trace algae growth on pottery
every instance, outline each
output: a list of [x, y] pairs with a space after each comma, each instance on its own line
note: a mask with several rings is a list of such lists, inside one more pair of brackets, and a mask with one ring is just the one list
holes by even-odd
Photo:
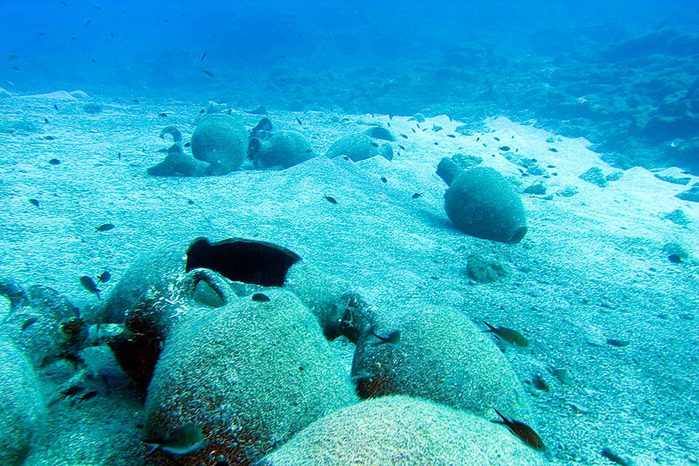
[[699, 4], [682, 0], [652, 1], [399, 2], [122, 2], [68, 1], [0, 3], [0, 159], [0, 464], [5, 465], [344, 465], [349, 464], [634, 465], [699, 463], [697, 357], [699, 137]]

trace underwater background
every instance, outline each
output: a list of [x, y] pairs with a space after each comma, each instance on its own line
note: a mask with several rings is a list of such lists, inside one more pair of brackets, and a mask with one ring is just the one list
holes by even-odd
[[699, 2], [690, 0], [488, 1], [152, 1], [0, 0], [0, 345], [0, 465], [563, 464], [679, 465], [699, 463], [699, 203]]

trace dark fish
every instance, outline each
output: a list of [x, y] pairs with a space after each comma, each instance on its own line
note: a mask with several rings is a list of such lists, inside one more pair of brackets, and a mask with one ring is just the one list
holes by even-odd
[[162, 112], [158, 114], [160, 115], [158, 116], [162, 117], [166, 117], [169, 115], [165, 112]]
[[386, 177], [383, 176], [380, 178], [383, 183], [387, 183], [387, 181], [388, 181]]
[[21, 325], [20, 330], [23, 331], [24, 331], [39, 320], [38, 319], [37, 317], [32, 317], [28, 319]]
[[190, 143], [189, 141], [185, 143], [184, 146], [185, 147], [187, 148], [191, 146], [191, 141]]
[[102, 7], [98, 5], [94, 5], [94, 8], [99, 11], [102, 11]]
[[480, 137], [481, 136], [477, 137], [476, 142], [479, 142], [480, 141]]
[[510, 432], [519, 438], [526, 444], [532, 448], [539, 451], [545, 451], [546, 448], [540, 436], [529, 426], [519, 421], [505, 417], [505, 416], [495, 409], [494, 410], [502, 420], [491, 421], [493, 422], [504, 425], [510, 430]]
[[85, 393], [81, 396], [80, 395], [79, 401], [82, 402], [90, 399], [96, 397], [94, 396], [98, 395], [98, 391], [94, 390], [92, 390]]
[[412, 132], [415, 133], [416, 133], [416, 130], [413, 128], [411, 128]]
[[516, 346], [526, 347], [529, 345], [529, 341], [522, 334], [515, 330], [505, 327], [496, 327], [484, 321], [482, 322], [489, 328], [483, 332], [492, 333], [500, 339], [509, 343]]
[[92, 58], [89, 60], [93, 63], [96, 63], [96, 60], [93, 58]]
[[11, 61], [15, 61], [19, 58], [16, 55], [12, 54], [8, 56], [8, 59]]
[[88, 19], [84, 24], [85, 27], [89, 26], [91, 23], [91, 19]]
[[145, 456], [149, 456], [158, 450], [171, 455], [180, 456], [190, 454], [202, 448], [207, 444], [201, 428], [191, 424], [180, 427], [156, 440], [146, 439], [142, 440], [143, 443], [150, 446], [151, 450]]
[[498, 137], [494, 137], [495, 142], [496, 141], [500, 141], [500, 138]]
[[208, 52], [206, 50], [205, 53], [204, 51], [200, 57], [200, 61], [203, 61], [206, 57]]
[[500, 146], [499, 149], [501, 151], [506, 151], [504, 152], [510, 151], [510, 147], [506, 145], [502, 146]]
[[417, 199], [421, 197], [422, 197], [423, 193], [415, 192], [417, 193], [415, 193], [410, 197], [413, 199]]
[[297, 122], [300, 126], [303, 126], [303, 124], [301, 120], [297, 117], [295, 117]]
[[406, 149], [407, 151], [406, 147], [400, 144], [398, 144], [398, 147], [403, 150], [405, 151]]
[[106, 270], [96, 277], [100, 283], [106, 283], [111, 279], [111, 275], [110, 272]]
[[456, 138], [456, 135], [452, 134], [447, 134], [447, 137], [452, 138]]
[[550, 152], [554, 152], [555, 153], [559, 151], [555, 148], [553, 147], [548, 149]]
[[13, 72], [14, 71], [18, 71], [17, 72], [21, 71], [21, 68], [20, 67], [15, 65], [15, 66], [12, 67]]
[[88, 291], [96, 295], [98, 299], [101, 299], [100, 294], [101, 290], [98, 289], [96, 284], [91, 277], [87, 276], [81, 276], [80, 281], [81, 285]]
[[268, 302], [272, 300], [265, 294], [261, 293], [260, 293], [256, 293], [252, 295], [252, 300], [258, 302]]
[[400, 340], [400, 331], [394, 330], [384, 337], [384, 336], [379, 335], [372, 331], [371, 334], [380, 341], [373, 343], [373, 346], [377, 346], [383, 344], [389, 344], [393, 345], [398, 343]]
[[376, 142], [372, 141], [371, 144], [371, 145], [375, 147], [379, 147], [379, 144]]
[[214, 73], [206, 69], [202, 69], [202, 72], [207, 76], [212, 78], [216, 78], [215, 77]]
[[112, 38], [115, 38], [116, 37], [114, 32], [109, 32], [109, 36]]
[[[56, 137], [49, 135], [47, 136], [45, 136], [44, 139], [45, 140], [51, 141], [56, 140]], [[48, 124], [48, 120], [46, 123]]]
[[332, 204], [337, 204], [338, 202], [335, 198], [327, 195], [324, 195], [324, 199], [325, 199]]
[[667, 258], [670, 262], [675, 264], [682, 263], [683, 261], [681, 256], [677, 254], [671, 254], [667, 256]]
[[606, 341], [610, 346], [621, 347], [627, 346], [631, 343], [627, 340], [623, 340], [617, 339], [609, 338]]
[[[44, 124], [49, 124], [49, 122], [48, 118], [44, 117]], [[48, 136], [44, 138], [46, 139], [51, 138], [51, 140], [55, 139], [56, 138], [52, 136]]]
[[399, 135], [405, 139], [408, 139], [408, 136], [402, 133]]
[[57, 111], [59, 110], [57, 105], [55, 104], [54, 103], [53, 108]]
[[65, 397], [74, 396], [84, 391], [84, 387], [80, 385], [76, 384], [69, 387], [60, 391], [59, 393]]
[[67, 1], [63, 0], [61, 2], [61, 4], [65, 7], [69, 6], [68, 5]]
[[110, 223], [106, 223], [96, 227], [96, 231], [99, 232], [106, 232], [111, 230], [115, 228], [115, 225]]
[[31, 204], [38, 208], [40, 204], [40, 201], [34, 198], [30, 198], [29, 201]]

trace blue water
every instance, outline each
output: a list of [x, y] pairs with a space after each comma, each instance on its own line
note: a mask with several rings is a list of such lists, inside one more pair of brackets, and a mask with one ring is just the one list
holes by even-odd
[[[177, 89], [191, 94], [217, 92], [236, 95], [235, 84], [247, 75], [263, 76], [288, 63], [313, 71], [342, 72], [348, 68], [379, 67], [387, 80], [401, 75], [392, 63], [402, 60], [423, 64], [455, 47], [471, 47], [517, 53], [523, 61], [532, 52], [530, 38], [542, 30], [555, 29], [574, 36], [585, 26], [598, 26], [589, 46], [601, 46], [623, 37], [651, 31], [659, 27], [679, 27], [696, 30], [699, 23], [699, 3], [690, 0], [656, 1], [463, 1], [387, 1], [383, 2], [301, 1], [168, 1], [130, 2], [5, 0], [0, 3], [2, 14], [0, 33], [0, 85], [24, 92], [73, 87], [100, 93], [144, 92], [150, 89]], [[200, 72], [203, 66], [231, 83], [215, 82]], [[17, 62], [7, 62], [8, 55], [17, 55]], [[206, 52], [205, 61], [198, 60]]]

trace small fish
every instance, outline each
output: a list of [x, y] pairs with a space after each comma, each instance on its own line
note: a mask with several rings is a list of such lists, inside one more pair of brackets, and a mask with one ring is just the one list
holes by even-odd
[[415, 192], [417, 193], [415, 193], [410, 197], [413, 199], [417, 199], [423, 196], [423, 193]]
[[99, 290], [96, 284], [91, 277], [87, 276], [81, 276], [80, 281], [81, 285], [88, 291], [96, 295], [98, 299], [101, 299], [100, 294], [101, 290]]
[[99, 283], [106, 283], [111, 279], [111, 275], [110, 272], [105, 270], [101, 274], [97, 276]]
[[12, 54], [8, 56], [8, 60], [13, 61], [15, 61], [19, 58], [16, 55]]
[[184, 146], [185, 148], [189, 148], [191, 145], [191, 141], [190, 143], [189, 141], [185, 143]]
[[502, 146], [501, 145], [498, 149], [505, 152], [510, 151], [510, 147], [506, 145]]
[[407, 151], [406, 147], [400, 144], [398, 144], [398, 146], [400, 149], [405, 151], [406, 149]]
[[160, 114], [159, 112], [159, 117], [166, 117], [169, 115], [165, 112], [161, 112]]
[[96, 231], [99, 232], [106, 232], [111, 230], [115, 228], [115, 225], [110, 223], [106, 223], [96, 227]]
[[67, 1], [63, 0], [61, 2], [61, 4], [65, 7], [69, 6], [68, 5]]
[[102, 7], [98, 5], [94, 5], [94, 8], [99, 11], [102, 11]]
[[200, 427], [189, 424], [177, 428], [170, 433], [157, 440], [145, 439], [141, 441], [152, 448], [146, 454], [146, 458], [158, 450], [168, 454], [178, 456], [186, 455], [194, 452], [202, 448], [206, 445], [206, 440]]
[[61, 395], [65, 397], [74, 396], [84, 391], [84, 387], [78, 384], [70, 386], [68, 388], [64, 389], [59, 392], [60, 394]]
[[337, 204], [338, 202], [335, 198], [327, 195], [324, 195], [324, 199], [326, 199], [329, 203], [333, 204]]
[[266, 294], [260, 293], [256, 293], [252, 295], [252, 300], [258, 302], [270, 302], [271, 300]]
[[416, 133], [416, 130], [413, 128], [411, 128], [412, 132], [415, 133]]
[[109, 34], [110, 37], [112, 38], [116, 38], [116, 37], [115, 33], [110, 31]]
[[480, 141], [480, 137], [481, 136], [477, 137], [476, 142], [479, 142]]
[[21, 325], [20, 330], [20, 331], [24, 331], [32, 325], [36, 323], [38, 320], [38, 318], [36, 317], [32, 317], [28, 319]]
[[496, 327], [484, 321], [482, 322], [489, 328], [483, 332], [492, 333], [497, 337], [502, 340], [513, 345], [522, 347], [526, 347], [529, 345], [529, 341], [522, 334], [515, 330], [505, 327]]
[[525, 444], [538, 451], [545, 451], [546, 448], [540, 436], [529, 426], [519, 421], [505, 417], [498, 411], [494, 409], [494, 410], [502, 420], [491, 421], [491, 422], [504, 425], [510, 430], [510, 432], [522, 440]]
[[17, 72], [21, 71], [21, 68], [20, 67], [15, 65], [16, 66], [12, 66], [12, 70]]
[[[58, 139], [54, 136], [48, 135], [44, 137], [44, 140], [52, 141]], [[48, 125], [48, 120], [47, 123]]]
[[216, 78], [215, 77], [214, 73], [209, 70], [205, 69], [202, 69], [202, 73], [203, 73], [207, 76], [212, 78]]
[[[48, 124], [50, 123], [48, 119], [49, 118], [44, 117], [44, 124]], [[51, 140], [55, 139], [56, 138], [52, 136], [49, 136], [45, 137], [45, 139], [52, 138]]]
[[456, 135], [452, 134], [447, 134], [446, 136], [450, 138], [456, 138]]
[[38, 208], [40, 206], [40, 202], [39, 200], [34, 198], [30, 198], [29, 201], [31, 204]]
[[204, 51], [200, 57], [200, 62], [204, 60], [206, 57], [208, 52], [206, 50], [205, 53]]
[[383, 176], [380, 178], [383, 183], [387, 183], [387, 181], [388, 181], [386, 177]]
[[79, 398], [79, 402], [82, 402], [90, 399], [96, 397], [94, 396], [98, 395], [98, 391], [94, 390], [92, 390], [85, 393]]
[[548, 149], [551, 152], [557, 153], [559, 151], [556, 148], [552, 147]]
[[60, 160], [56, 158], [53, 158], [48, 161], [48, 162], [50, 165], [54, 165], [54, 166], [62, 164]]
[[408, 136], [402, 133], [399, 135], [405, 139], [408, 139]]
[[95, 58], [91, 58], [90, 60], [92, 63], [96, 63], [96, 62]]
[[371, 332], [372, 335], [380, 341], [373, 343], [373, 346], [379, 346], [377, 345], [387, 344], [394, 345], [400, 342], [400, 331], [396, 330], [391, 332], [386, 336], [381, 336], [372, 331]]
[[91, 19], [88, 19], [84, 24], [85, 27], [88, 27], [91, 23], [92, 22]]
[[55, 104], [54, 103], [53, 108], [57, 111], [59, 110], [57, 104]]
[[500, 139], [501, 138], [497, 137], [492, 138], [496, 141], [500, 141]]
[[297, 117], [295, 117], [295, 118], [297, 122], [300, 126], [303, 126], [303, 124], [301, 120]]

